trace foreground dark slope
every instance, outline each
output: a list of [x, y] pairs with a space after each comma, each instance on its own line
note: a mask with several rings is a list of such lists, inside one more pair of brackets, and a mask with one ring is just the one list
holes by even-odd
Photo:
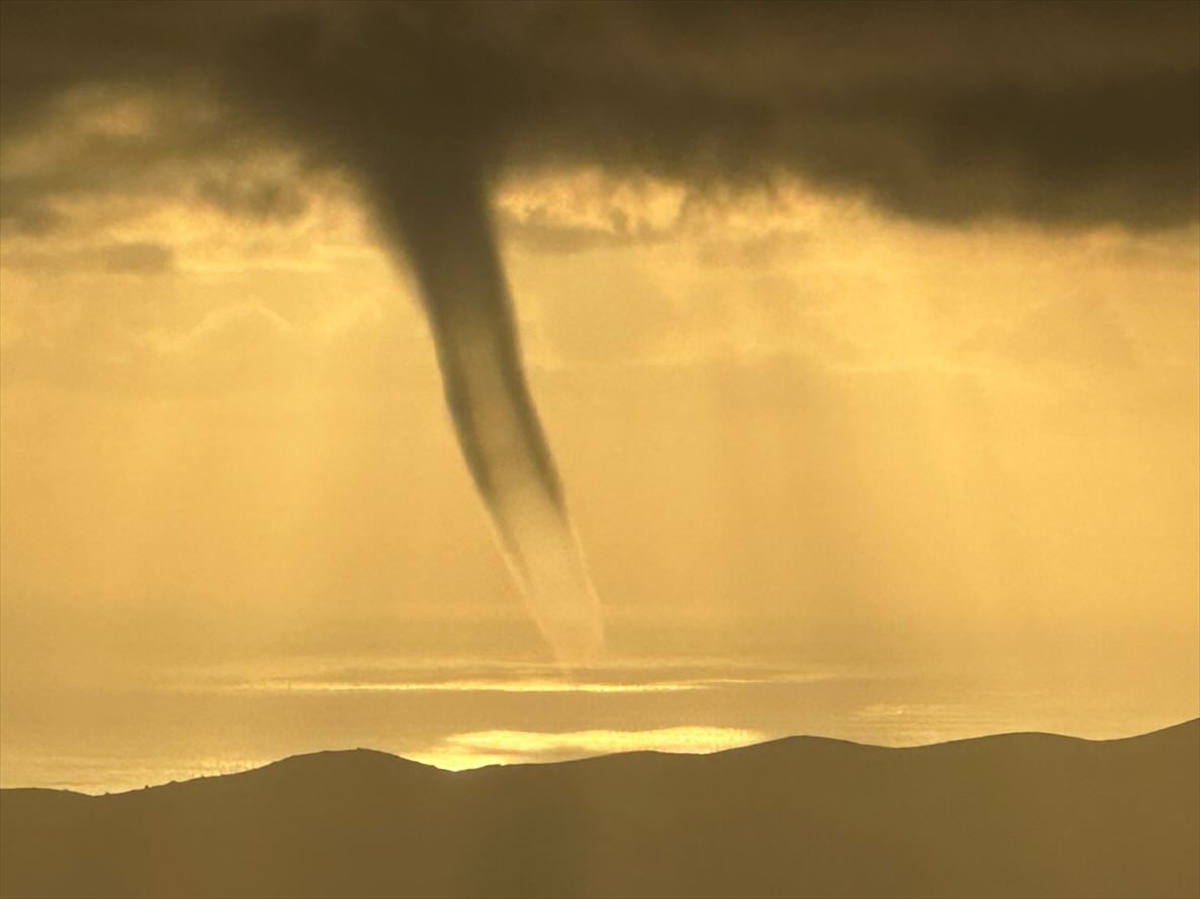
[[1001, 736], [915, 749], [882, 749], [820, 739], [796, 738], [705, 757], [640, 753], [558, 764], [487, 769], [451, 774], [368, 750], [294, 757], [252, 772], [100, 797], [39, 790], [7, 790], [0, 794], [0, 892], [5, 896], [882, 896], [1200, 896], [1200, 720], [1144, 736], [1100, 743], [1036, 734]]

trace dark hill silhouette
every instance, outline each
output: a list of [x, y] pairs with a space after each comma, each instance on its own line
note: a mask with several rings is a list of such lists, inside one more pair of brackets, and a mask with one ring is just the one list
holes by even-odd
[[372, 751], [329, 752], [290, 758], [258, 770], [108, 796], [21, 789], [0, 792], [0, 893], [5, 897], [66, 896], [254, 897], [259, 896], [709, 896], [996, 896], [1200, 896], [1200, 719], [1143, 736], [1101, 743], [1041, 734], [1005, 735], [909, 749], [885, 749], [817, 738], [793, 738], [703, 757], [636, 753], [554, 764], [499, 767], [450, 773]]

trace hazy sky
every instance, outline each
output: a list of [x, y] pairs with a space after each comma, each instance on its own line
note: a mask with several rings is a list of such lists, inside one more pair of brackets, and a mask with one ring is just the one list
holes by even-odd
[[[883, 682], [956, 683], [959, 712], [1005, 690], [1003, 723], [1101, 735], [1135, 732], [1200, 714], [1200, 4], [245, 4], [23, 4], [5, 1], [0, 32], [0, 228], [0, 633], [5, 764], [39, 754], [143, 754], [141, 731], [179, 732], [167, 755], [201, 738], [164, 708], [175, 690], [214, 734], [200, 756], [265, 756], [357, 740], [460, 763], [608, 747], [717, 745], [814, 728], [883, 743], [958, 735], [932, 687], [898, 702]], [[431, 337], [404, 254], [379, 226], [381, 190], [428, 199], [449, 170], [475, 172], [489, 189], [531, 383], [602, 604], [608, 641], [602, 661], [575, 686], [562, 678], [509, 577], [446, 414]], [[904, 727], [923, 696], [940, 725]]]

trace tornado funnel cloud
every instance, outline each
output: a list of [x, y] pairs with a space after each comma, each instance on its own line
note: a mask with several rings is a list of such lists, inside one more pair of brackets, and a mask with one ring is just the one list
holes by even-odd
[[513, 309], [494, 236], [486, 192], [475, 167], [443, 157], [426, 165], [405, 166], [403, 172], [374, 185], [383, 223], [403, 245], [419, 285], [435, 342], [446, 398], [464, 457], [491, 517], [512, 572], [533, 615], [561, 665], [574, 666], [594, 658], [603, 648], [603, 628], [599, 603], [565, 505], [559, 479], [525, 379]]

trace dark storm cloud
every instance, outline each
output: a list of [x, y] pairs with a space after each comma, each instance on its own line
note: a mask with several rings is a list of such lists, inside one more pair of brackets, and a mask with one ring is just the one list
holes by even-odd
[[[0, 217], [5, 229], [22, 235], [43, 235], [71, 222], [60, 201], [87, 201], [92, 208], [109, 201], [148, 200], [189, 196], [231, 215], [259, 220], [296, 218], [307, 208], [306, 183], [257, 171], [251, 163], [262, 143], [233, 125], [194, 84], [178, 83], [161, 97], [132, 81], [85, 85], [61, 81], [61, 91], [46, 92], [35, 106], [23, 100], [4, 74], [1, 109], [9, 110], [9, 94], [18, 94], [18, 116], [5, 116], [4, 144], [0, 146]], [[7, 56], [0, 56], [0, 66], [12, 67]], [[126, 106], [126, 121], [120, 121], [121, 105]], [[22, 83], [19, 70], [13, 74], [15, 84]]]
[[0, 111], [6, 133], [37, 120], [60, 89], [81, 81], [124, 82], [174, 91], [200, 83], [233, 100], [225, 127], [255, 141], [269, 128], [303, 141], [318, 157], [362, 171], [420, 153], [440, 155], [450, 143], [484, 168], [598, 162], [696, 180], [756, 180], [791, 170], [832, 188], [867, 192], [876, 202], [907, 215], [944, 220], [1006, 215], [1071, 225], [1110, 221], [1146, 228], [1193, 220], [1200, 205], [1200, 3], [1086, 3], [481, 3], [384, 4], [380, 3], [22, 3], [3, 3]]

